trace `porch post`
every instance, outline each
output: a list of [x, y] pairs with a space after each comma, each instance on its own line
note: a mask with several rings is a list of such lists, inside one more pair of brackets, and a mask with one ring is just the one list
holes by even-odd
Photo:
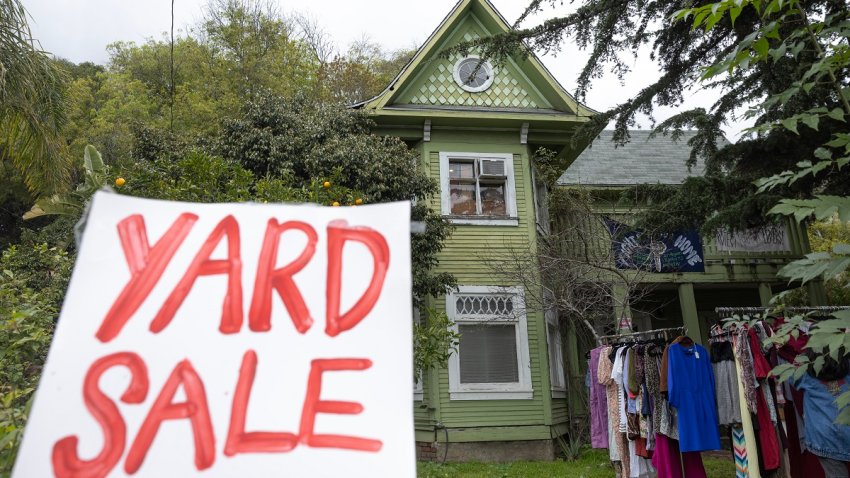
[[763, 307], [767, 307], [770, 305], [770, 301], [773, 295], [771, 285], [768, 283], [762, 283], [764, 282], [758, 284], [758, 289], [760, 301], [760, 305]]
[[702, 335], [696, 304], [693, 283], [681, 283], [678, 287], [679, 300], [684, 326], [687, 327], [687, 333], [696, 343], [705, 344]]
[[628, 331], [632, 329], [632, 315], [629, 302], [628, 291], [626, 287], [618, 282], [613, 285], [614, 311], [615, 327], [618, 332]]
[[806, 284], [809, 300], [811, 306], [824, 306], [828, 305], [828, 301], [824, 282], [819, 279], [808, 281]]

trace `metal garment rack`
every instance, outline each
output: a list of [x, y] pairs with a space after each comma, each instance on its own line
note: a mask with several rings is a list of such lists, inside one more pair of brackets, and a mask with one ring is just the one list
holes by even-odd
[[679, 326], [681, 327], [666, 328], [643, 331], [625, 333], [608, 335], [598, 337], [598, 342], [602, 344], [607, 344], [609, 340], [614, 339], [616, 340], [629, 338], [633, 338], [644, 335], [663, 334], [667, 336], [669, 332], [680, 332], [685, 336], [687, 333], [687, 328], [683, 326]]
[[[769, 307], [717, 307], [714, 312], [720, 315], [730, 316], [736, 314], [749, 314], [753, 313], [762, 314], [774, 309]], [[833, 312], [841, 310], [846, 310], [850, 309], [850, 306], [811, 306], [809, 307], [789, 307], [782, 310], [784, 312], [798, 313], [821, 312]]]

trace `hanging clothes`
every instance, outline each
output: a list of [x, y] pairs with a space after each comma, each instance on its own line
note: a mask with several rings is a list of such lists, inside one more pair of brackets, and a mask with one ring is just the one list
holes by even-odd
[[606, 387], [599, 381], [599, 366], [600, 358], [605, 347], [598, 347], [590, 351], [590, 357], [588, 367], [590, 379], [589, 404], [591, 419], [591, 446], [594, 448], [607, 448], [609, 444], [608, 429], [609, 425], [608, 420], [608, 408]]
[[656, 447], [652, 459], [652, 463], [656, 470], [658, 478], [682, 478], [682, 467], [680, 454], [677, 441], [669, 438], [662, 434], [656, 434]]
[[[753, 425], [752, 416], [745, 400], [739, 400], [742, 422], [739, 432], [743, 434], [744, 439], [742, 445], [739, 434], [738, 440], [733, 439], [736, 467], [736, 478], [760, 478], [759, 459], [756, 437]], [[735, 358], [735, 363], [738, 376], [738, 387], [739, 397], [745, 396], [744, 381], [745, 372], [738, 354], [737, 339], [732, 348], [736, 351]], [[735, 430], [733, 427], [733, 434]]]
[[749, 342], [749, 336], [747, 331], [743, 329], [738, 332], [734, 342], [734, 350], [735, 356], [739, 370], [739, 382], [742, 386], [744, 391], [741, 396], [747, 407], [748, 412], [753, 414], [757, 412], [756, 387], [756, 377], [753, 364], [753, 357], [750, 351]]
[[711, 343], [711, 358], [715, 381], [716, 400], [718, 412], [718, 420], [720, 425], [729, 425], [741, 422], [741, 412], [738, 388], [737, 374], [731, 342], [726, 341]]
[[718, 431], [718, 423], [715, 399], [715, 382], [709, 356], [705, 348], [692, 342], [686, 346], [684, 340], [668, 347], [668, 392], [670, 404], [678, 410], [678, 421], [679, 444], [681, 452], [716, 450], [721, 448]]
[[599, 355], [597, 382], [605, 387], [606, 394], [607, 410], [608, 441], [609, 457], [612, 462], [619, 462], [621, 458], [618, 436], [619, 422], [619, 406], [617, 398], [617, 386], [612, 377], [613, 365], [613, 361], [609, 358], [613, 347], [604, 347]]
[[850, 460], [850, 426], [836, 423], [835, 421], [839, 413], [835, 400], [840, 394], [850, 391], [850, 376], [844, 379], [833, 381], [822, 381], [806, 373], [794, 386], [804, 393], [803, 404], [804, 437], [803, 441], [807, 449], [817, 456], [846, 462]]
[[620, 348], [616, 350], [612, 371], [612, 380], [614, 381], [616, 389], [616, 397], [618, 409], [618, 422], [616, 426], [617, 443], [623, 475], [631, 477], [632, 454], [630, 448], [630, 443], [626, 437], [627, 427], [626, 398], [624, 395], [624, 375], [625, 349]]

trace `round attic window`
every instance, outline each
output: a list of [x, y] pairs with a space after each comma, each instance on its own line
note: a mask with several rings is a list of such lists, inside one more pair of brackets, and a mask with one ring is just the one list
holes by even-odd
[[476, 56], [470, 56], [461, 59], [455, 64], [453, 73], [456, 83], [464, 90], [470, 92], [480, 92], [485, 90], [492, 85], [494, 78], [494, 73], [493, 68], [489, 61], [483, 60]]

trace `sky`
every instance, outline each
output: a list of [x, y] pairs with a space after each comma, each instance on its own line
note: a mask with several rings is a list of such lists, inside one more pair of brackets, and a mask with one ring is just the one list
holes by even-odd
[[[170, 30], [170, 0], [21, 0], [30, 13], [33, 35], [46, 51], [75, 62], [90, 61], [104, 65], [108, 60], [106, 45], [116, 41], [132, 41], [140, 43], [151, 37], [159, 38]], [[338, 50], [345, 51], [348, 44], [365, 36], [389, 50], [420, 46], [455, 4], [455, 0], [430, 0], [426, 2], [405, 0], [275, 0], [284, 13], [296, 12], [313, 16], [336, 43]], [[645, 54], [633, 61], [631, 73], [621, 83], [612, 73], [595, 80], [586, 100], [587, 106], [602, 112], [632, 96], [659, 76], [659, 68]], [[577, 76], [587, 54], [566, 43], [558, 55], [544, 55], [542, 61], [571, 94], [575, 88]], [[175, 34], [190, 29], [199, 22], [208, 0], [175, 0]], [[527, 2], [523, 0], [490, 0], [510, 23], [520, 15]], [[708, 108], [717, 93], [697, 90], [686, 94], [684, 109], [700, 106]], [[735, 141], [744, 125], [734, 122], [724, 129], [729, 140]], [[532, 24], [566, 10], [566, 6], [555, 10], [549, 9], [527, 21]], [[660, 121], [675, 113], [672, 108], [656, 109], [655, 120]], [[652, 126], [648, 118], [640, 118], [639, 124], [643, 129]]]

